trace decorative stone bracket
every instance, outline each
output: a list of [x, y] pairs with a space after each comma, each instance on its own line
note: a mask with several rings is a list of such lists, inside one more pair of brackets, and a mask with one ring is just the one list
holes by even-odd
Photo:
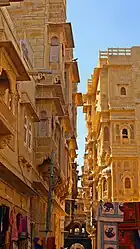
[[30, 171], [32, 167], [31, 164], [29, 164], [27, 160], [22, 156], [20, 156], [19, 159], [20, 163], [24, 166], [22, 167], [26, 167], [28, 170], [29, 171]]
[[12, 139], [12, 135], [1, 135], [0, 138], [0, 149], [4, 149], [9, 143]]

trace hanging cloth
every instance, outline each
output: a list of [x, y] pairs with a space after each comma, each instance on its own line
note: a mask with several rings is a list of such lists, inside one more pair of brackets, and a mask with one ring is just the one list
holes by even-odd
[[0, 206], [0, 249], [2, 245], [2, 248], [5, 243], [8, 243], [9, 239], [8, 241], [8, 236], [7, 235], [7, 240], [6, 237], [9, 226], [9, 207], [8, 207], [4, 205]]
[[34, 240], [34, 249], [43, 249], [43, 239], [38, 237], [35, 237]]
[[9, 207], [8, 207], [4, 205], [2, 206], [4, 214], [3, 221], [3, 231], [5, 234], [8, 230], [9, 226], [9, 214], [10, 210]]
[[17, 227], [18, 233], [21, 233], [22, 231], [22, 214], [20, 213], [18, 213], [16, 217]]
[[11, 241], [17, 241], [18, 239], [18, 233], [16, 219], [16, 215], [14, 207], [11, 211], [10, 215], [10, 219], [11, 231]]

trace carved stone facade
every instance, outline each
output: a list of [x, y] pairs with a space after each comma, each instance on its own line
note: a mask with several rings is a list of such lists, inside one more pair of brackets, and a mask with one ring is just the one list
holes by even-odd
[[[28, 238], [28, 248], [33, 247], [33, 239], [37, 236], [45, 237], [46, 233], [48, 218], [46, 215], [49, 208], [49, 192], [50, 178], [53, 177], [52, 182], [52, 214], [50, 217], [48, 236], [54, 238], [57, 249], [64, 245], [65, 198], [72, 199], [72, 187], [76, 186], [77, 176], [76, 168], [73, 168], [77, 155], [76, 129], [77, 111], [77, 106], [82, 106], [81, 94], [77, 92], [77, 86], [80, 81], [77, 62], [73, 61], [73, 53], [74, 45], [71, 24], [66, 22], [66, 4], [64, 0], [49, 1], [43, 0], [27, 0], [12, 4], [7, 8], [0, 9], [0, 172], [1, 184], [0, 189], [0, 204], [6, 204], [11, 210], [14, 206], [14, 212], [21, 212], [29, 218], [31, 231], [30, 238]], [[19, 248], [26, 248], [23, 245]]]
[[[139, 87], [140, 74], [139, 57], [140, 51], [140, 47], [134, 47], [127, 49], [109, 49], [106, 51], [100, 51], [98, 67], [94, 69], [91, 79], [88, 80], [87, 93], [83, 95], [83, 99], [84, 103], [83, 107], [83, 111], [86, 115], [86, 121], [88, 132], [86, 139], [84, 173], [86, 170], [86, 181], [83, 174], [83, 186], [86, 186], [87, 182], [90, 190], [92, 191], [92, 212], [96, 211], [98, 201], [117, 202], [126, 202], [140, 201], [140, 189], [138, 177], [140, 173], [139, 168], [139, 148], [140, 150], [139, 142], [140, 138], [139, 127], [140, 122], [139, 99], [140, 85]], [[90, 208], [88, 209], [90, 216], [91, 214]]]

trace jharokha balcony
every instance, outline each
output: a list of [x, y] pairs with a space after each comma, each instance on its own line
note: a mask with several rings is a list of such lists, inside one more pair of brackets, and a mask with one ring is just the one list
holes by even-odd
[[0, 149], [4, 148], [7, 144], [8, 142], [11, 138], [14, 133], [15, 128], [15, 124], [16, 120], [15, 117], [12, 112], [6, 104], [2, 98], [1, 96], [0, 99]]
[[51, 170], [51, 166], [53, 162], [53, 175], [54, 175], [53, 179], [53, 183], [54, 189], [58, 192], [57, 186], [63, 185], [64, 180], [64, 176], [60, 166], [61, 156], [60, 148], [59, 146], [53, 137], [49, 136], [44, 136], [46, 137], [37, 137], [36, 140], [36, 163], [40, 173], [44, 181], [48, 184], [49, 184], [49, 179]]
[[36, 76], [36, 100], [38, 101], [42, 99], [43, 99], [50, 102], [51, 101], [53, 101], [56, 107], [57, 113], [57, 115], [62, 117], [64, 114], [63, 106], [65, 105], [64, 92], [63, 86], [62, 82], [61, 77], [52, 74], [47, 72], [45, 72], [41, 71], [43, 72], [38, 72]]
[[3, 70], [0, 77], [0, 147], [1, 149], [5, 147], [12, 135], [14, 135], [15, 126], [16, 120], [14, 115], [15, 107], [15, 96], [10, 91], [10, 83], [7, 76], [6, 72]]
[[[30, 79], [21, 59], [18, 53], [13, 45], [11, 41], [0, 41], [0, 59], [1, 63], [0, 67], [1, 71], [0, 72], [0, 149], [4, 148], [9, 142], [14, 134], [15, 134], [16, 124], [16, 119], [15, 115], [17, 106], [17, 97], [16, 84], [16, 80], [23, 81], [30, 81]], [[1, 0], [0, 3], [2, 2]]]
[[57, 144], [56, 144], [54, 139], [52, 137], [48, 136], [41, 137], [41, 136], [36, 138], [36, 161], [37, 165], [41, 165], [45, 159], [53, 157], [52, 156], [52, 148], [54, 151], [54, 163], [57, 164], [58, 164], [59, 160], [58, 159], [58, 149]]

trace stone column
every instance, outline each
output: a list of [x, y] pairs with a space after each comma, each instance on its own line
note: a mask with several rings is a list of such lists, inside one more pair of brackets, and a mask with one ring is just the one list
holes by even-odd
[[97, 200], [96, 199], [96, 194], [95, 196], [96, 190], [95, 181], [93, 179], [93, 201]]
[[97, 236], [96, 232], [96, 228], [92, 228], [92, 234], [90, 236], [92, 245], [92, 249], [97, 249], [96, 246], [96, 236]]
[[50, 117], [48, 117], [48, 137], [52, 137], [52, 118]]
[[102, 200], [102, 181], [100, 177], [98, 184], [98, 194], [99, 192], [98, 200]]
[[94, 234], [92, 238], [92, 249], [96, 249], [96, 234]]
[[111, 185], [111, 174], [108, 174], [107, 177], [107, 195], [108, 201], [111, 201], [111, 196], [112, 192]]
[[9, 99], [9, 91], [8, 87], [5, 91], [4, 97], [4, 101], [6, 105], [8, 105]]
[[11, 94], [11, 109], [13, 114], [15, 115], [17, 105], [18, 97], [16, 94], [12, 93]]

